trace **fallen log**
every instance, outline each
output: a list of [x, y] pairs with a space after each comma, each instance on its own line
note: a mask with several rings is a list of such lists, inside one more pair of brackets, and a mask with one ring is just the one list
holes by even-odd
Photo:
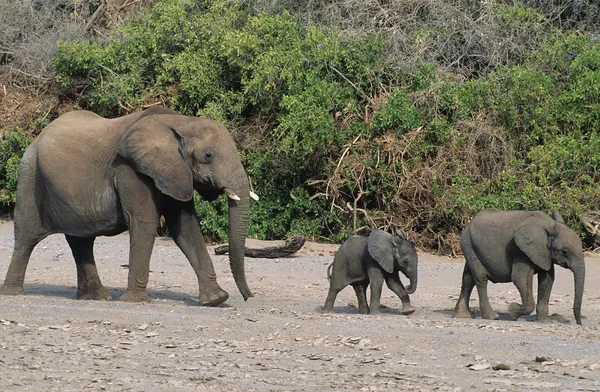
[[[261, 248], [245, 248], [245, 256], [255, 258], [279, 258], [288, 256], [296, 252], [302, 248], [306, 240], [302, 237], [298, 236], [294, 236], [281, 245]], [[223, 255], [229, 252], [229, 244], [224, 244], [226, 245], [219, 246], [214, 249], [215, 255]]]

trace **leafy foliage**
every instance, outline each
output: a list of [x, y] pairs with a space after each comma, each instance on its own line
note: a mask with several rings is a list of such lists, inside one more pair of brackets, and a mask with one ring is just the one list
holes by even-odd
[[16, 202], [16, 192], [18, 176], [18, 167], [22, 157], [26, 149], [33, 139], [25, 132], [19, 129], [15, 129], [6, 133], [0, 140], [0, 208], [5, 209], [10, 208]]
[[[332, 26], [324, 27], [324, 10], [310, 4], [285, 7], [266, 6], [258, 1], [163, 0], [119, 29], [104, 43], [60, 42], [52, 65], [63, 94], [79, 101], [80, 106], [112, 117], [158, 102], [190, 115], [204, 115], [225, 123], [232, 130], [251, 181], [261, 200], [251, 206], [249, 235], [261, 238], [281, 238], [294, 233], [339, 242], [352, 232], [392, 225], [402, 228], [419, 246], [447, 253], [456, 251], [458, 234], [473, 214], [484, 208], [559, 210], [574, 227], [584, 211], [599, 208], [600, 182], [600, 44], [592, 36], [570, 31], [538, 2], [509, 3], [460, 2], [450, 8], [443, 2], [431, 1], [425, 9], [417, 1], [377, 3], [381, 12], [361, 21], [361, 29], [342, 17], [353, 6], [337, 2], [330, 6]], [[213, 239], [227, 240], [226, 200], [208, 203], [196, 198], [196, 208], [204, 232]], [[9, 158], [3, 150], [1, 169], [7, 171]], [[589, 24], [584, 14], [568, 9], [582, 21]], [[361, 1], [358, 11], [369, 9]]]

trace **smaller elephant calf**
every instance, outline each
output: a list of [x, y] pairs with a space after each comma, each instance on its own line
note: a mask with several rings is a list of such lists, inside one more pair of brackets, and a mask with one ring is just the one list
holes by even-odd
[[[402, 300], [402, 314], [412, 314], [416, 310], [410, 303], [409, 295], [415, 292], [417, 285], [417, 276], [418, 258], [415, 248], [400, 231], [396, 230], [396, 236], [380, 230], [375, 230], [367, 237], [355, 235], [349, 238], [344, 242], [335, 256], [333, 262], [328, 268], [328, 278], [331, 283], [323, 311], [332, 312], [337, 294], [348, 285], [352, 285], [357, 297], [359, 314], [374, 314], [379, 313], [380, 299], [384, 279], [387, 285]], [[410, 285], [405, 288], [399, 279], [399, 270], [410, 279]], [[370, 283], [371, 288], [370, 309], [366, 301], [366, 289]]]

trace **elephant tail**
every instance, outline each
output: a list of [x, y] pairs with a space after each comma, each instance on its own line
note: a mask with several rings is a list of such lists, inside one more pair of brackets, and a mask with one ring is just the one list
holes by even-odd
[[332, 263], [328, 266], [327, 271], [327, 279], [330, 280], [331, 280], [331, 272], [333, 265], [333, 263]]

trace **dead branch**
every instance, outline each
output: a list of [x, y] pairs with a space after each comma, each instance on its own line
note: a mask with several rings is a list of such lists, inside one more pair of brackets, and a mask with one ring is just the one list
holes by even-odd
[[[281, 245], [261, 248], [245, 248], [245, 256], [255, 258], [279, 258], [291, 255], [301, 249], [306, 241], [305, 238], [298, 236], [294, 236]], [[229, 252], [229, 245], [225, 244], [214, 249], [215, 255], [223, 255]]]

